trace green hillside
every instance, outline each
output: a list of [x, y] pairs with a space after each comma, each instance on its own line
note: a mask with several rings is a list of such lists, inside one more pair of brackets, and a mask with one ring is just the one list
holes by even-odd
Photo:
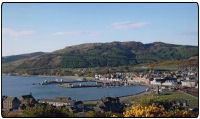
[[29, 58], [42, 55], [46, 53], [42, 52], [36, 52], [34, 53], [24, 54], [18, 55], [8, 56], [2, 57], [2, 62], [3, 64], [6, 63], [12, 62], [23, 59], [28, 58]]
[[8, 64], [3, 64], [3, 71], [9, 72], [9, 71], [24, 70], [22, 71], [39, 69], [43, 70], [47, 69], [66, 68], [79, 68], [100, 67], [105, 67], [109, 66], [114, 67], [128, 65], [133, 65], [145, 63], [162, 62], [162, 61], [173, 60], [187, 59], [193, 56], [198, 56], [198, 46], [188, 46], [168, 44], [160, 42], [157, 42], [148, 44], [144, 44], [140, 42], [135, 42], [122, 42], [100, 43], [90, 43], [67, 47], [63, 49], [36, 57], [31, 58], [23, 60], [19, 60], [15, 62]]

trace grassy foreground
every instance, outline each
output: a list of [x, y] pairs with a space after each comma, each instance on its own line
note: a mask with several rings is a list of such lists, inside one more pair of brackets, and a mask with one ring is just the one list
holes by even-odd
[[[176, 99], [183, 99], [187, 100], [188, 107], [192, 108], [193, 107], [198, 107], [198, 97], [196, 97], [180, 92], [164, 92], [158, 95], [153, 93], [145, 93], [147, 92], [136, 95], [124, 97], [119, 98], [121, 99], [119, 100], [123, 103], [129, 104], [130, 106], [133, 105], [144, 105], [146, 106], [152, 104], [150, 103], [159, 102], [167, 102], [165, 103], [172, 101]], [[84, 101], [84, 105], [87, 106], [92, 107], [96, 106], [97, 102], [98, 101]], [[152, 101], [154, 102], [151, 102]]]
[[[83, 113], [72, 113], [66, 108], [55, 107], [48, 105], [45, 107], [41, 105], [39, 106], [31, 107], [27, 109], [20, 113], [12, 113], [5, 115], [7, 114], [2, 113], [3, 118], [4, 117], [197, 117], [198, 113], [191, 113], [188, 111], [184, 109], [174, 109], [170, 102], [176, 99], [183, 99], [187, 100], [188, 104], [188, 108], [193, 107], [198, 107], [198, 97], [193, 96], [180, 92], [165, 92], [158, 95], [153, 93], [147, 92], [136, 95], [124, 97], [121, 97], [120, 100], [123, 103], [129, 104], [127, 108], [125, 109], [123, 113], [115, 113], [109, 112], [101, 113], [90, 110], [87, 111]], [[91, 109], [97, 105], [97, 101], [84, 101], [84, 106], [88, 107], [88, 109]]]
[[128, 103], [132, 105], [139, 105], [137, 104], [145, 105], [149, 105], [147, 104], [151, 102], [149, 101], [160, 102], [169, 102], [176, 99], [183, 99], [187, 100], [188, 106], [191, 107], [198, 107], [198, 98], [181, 92], [166, 92], [159, 94], [159, 95], [151, 93], [152, 94], [148, 94], [136, 95], [126, 98], [122, 98], [121, 101], [125, 103]]

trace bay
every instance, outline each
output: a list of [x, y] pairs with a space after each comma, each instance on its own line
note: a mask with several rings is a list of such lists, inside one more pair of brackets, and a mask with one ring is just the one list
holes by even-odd
[[[132, 86], [120, 87], [100, 88], [95, 87], [81, 88], [66, 88], [60, 87], [56, 84], [46, 85], [32, 85], [33, 83], [37, 83], [41, 82], [45, 80], [54, 80], [58, 79], [60, 80], [62, 78], [50, 77], [32, 77], [12, 76], [2, 76], [2, 95], [13, 96], [19, 97], [22, 95], [28, 94], [31, 92], [33, 96], [37, 99], [45, 98], [49, 98], [51, 99], [57, 97], [64, 96], [68, 96], [72, 98], [72, 99], [85, 101], [86, 100], [97, 100], [103, 98], [101, 97], [116, 96], [118, 97], [123, 96], [137, 94], [142, 92], [146, 90], [147, 86]], [[62, 79], [65, 81], [69, 81], [74, 80], [76, 79]]]

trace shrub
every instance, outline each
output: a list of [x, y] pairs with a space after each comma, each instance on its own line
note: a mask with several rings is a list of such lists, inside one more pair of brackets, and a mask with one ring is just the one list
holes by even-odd
[[[169, 112], [165, 110], [166, 109], [162, 106], [159, 107], [154, 104], [151, 105], [147, 107], [147, 106], [136, 105], [138, 106], [133, 106], [129, 109], [126, 110], [123, 114], [124, 117], [196, 117], [197, 115], [198, 114], [194, 114], [188, 111], [180, 110], [176, 109], [175, 111], [169, 111]], [[118, 115], [113, 115], [113, 117], [115, 117]]]
[[69, 117], [74, 116], [65, 108], [57, 108], [49, 105], [45, 106], [37, 105], [39, 106], [29, 107], [25, 110], [23, 111], [22, 116], [25, 117]]
[[9, 118], [13, 118], [20, 117], [20, 114], [15, 113], [11, 113], [6, 115], [1, 115], [4, 117]]

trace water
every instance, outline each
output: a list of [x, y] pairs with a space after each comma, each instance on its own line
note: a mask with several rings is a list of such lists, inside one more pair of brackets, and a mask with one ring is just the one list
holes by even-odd
[[[114, 96], [123, 96], [135, 94], [145, 91], [146, 87], [144, 86], [134, 86], [122, 87], [102, 88], [93, 87], [85, 88], [66, 88], [60, 87], [56, 84], [46, 85], [32, 85], [33, 83], [37, 83], [41, 82], [45, 80], [54, 80], [58, 78], [52, 77], [31, 77], [11, 76], [2, 76], [2, 95], [4, 95], [20, 97], [21, 95], [28, 94], [31, 92], [33, 96], [37, 99], [44, 98], [53, 98], [61, 96], [68, 96], [72, 98], [72, 99], [81, 100], [95, 100], [103, 98], [101, 97]], [[65, 81], [73, 80], [75, 79], [62, 79]]]

